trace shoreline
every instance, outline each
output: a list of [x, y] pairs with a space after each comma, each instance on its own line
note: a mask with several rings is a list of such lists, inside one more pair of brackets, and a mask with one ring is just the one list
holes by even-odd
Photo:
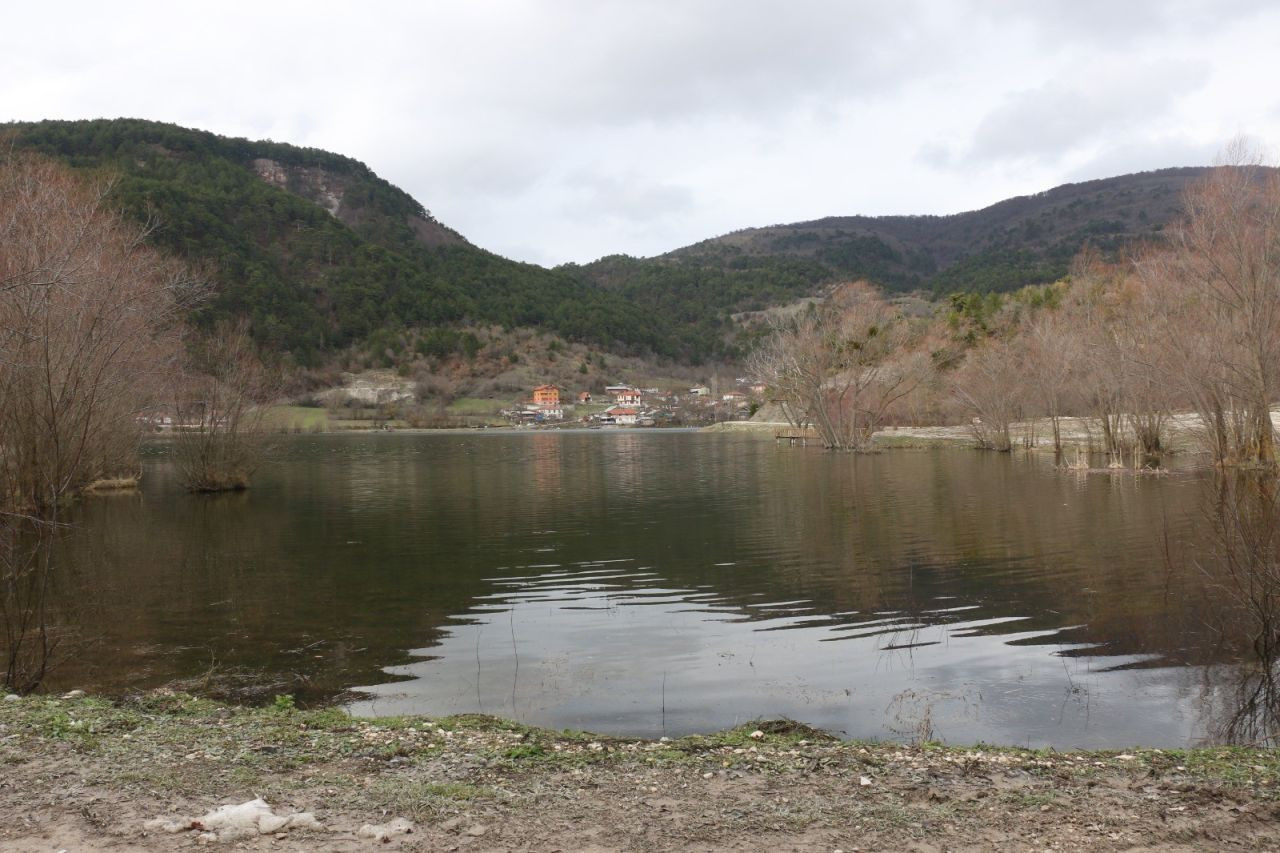
[[[892, 426], [876, 431], [872, 440], [876, 450], [901, 449], [980, 449], [970, 426], [963, 424], [920, 427]], [[1011, 423], [1012, 451], [1053, 453], [1051, 428], [1048, 419]], [[1102, 454], [1101, 436], [1092, 430], [1087, 418], [1062, 418], [1061, 429], [1063, 453]], [[1167, 446], [1162, 453], [1178, 455], [1203, 453], [1195, 441], [1195, 430], [1198, 422], [1193, 416], [1181, 415], [1170, 419], [1167, 429]], [[772, 438], [777, 431], [793, 429], [789, 423], [770, 421], [733, 421], [705, 427], [701, 431], [746, 434], [761, 438]], [[812, 446], [821, 447], [820, 442], [814, 442]]]
[[263, 798], [281, 817], [310, 811], [323, 828], [281, 826], [221, 840], [242, 849], [305, 850], [403, 849], [698, 850], [1101, 849], [1201, 849], [1225, 844], [1257, 850], [1280, 844], [1280, 753], [1262, 748], [1141, 749], [1091, 752], [843, 741], [794, 722], [757, 722], [716, 734], [656, 740], [549, 731], [480, 715], [359, 719], [339, 709], [296, 710], [285, 696], [267, 708], [236, 707], [165, 690], [115, 701], [92, 696], [30, 697], [0, 702], [0, 850], [81, 849], [174, 850], [212, 841], [199, 818], [217, 808]]

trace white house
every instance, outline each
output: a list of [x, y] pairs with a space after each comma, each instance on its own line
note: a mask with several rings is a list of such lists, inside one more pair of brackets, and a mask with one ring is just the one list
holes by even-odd
[[619, 407], [615, 407], [608, 410], [605, 414], [613, 418], [613, 422], [619, 425], [634, 425], [638, 422], [639, 416], [639, 411], [633, 408]]
[[625, 387], [612, 392], [616, 405], [627, 406], [639, 406], [641, 402], [641, 392], [637, 389], [629, 387]]

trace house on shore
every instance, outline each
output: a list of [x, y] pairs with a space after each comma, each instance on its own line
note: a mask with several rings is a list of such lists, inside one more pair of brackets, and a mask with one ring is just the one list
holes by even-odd
[[610, 392], [614, 399], [615, 405], [631, 407], [638, 407], [641, 403], [641, 393], [638, 389], [627, 386], [622, 386]]
[[556, 385], [544, 384], [533, 389], [531, 402], [525, 403], [518, 414], [518, 420], [523, 423], [534, 422], [558, 421], [563, 419], [564, 413], [560, 398], [560, 389]]
[[634, 426], [639, 422], [640, 413], [637, 409], [625, 407], [612, 407], [603, 414], [602, 421], [606, 423], [612, 423], [622, 426]]

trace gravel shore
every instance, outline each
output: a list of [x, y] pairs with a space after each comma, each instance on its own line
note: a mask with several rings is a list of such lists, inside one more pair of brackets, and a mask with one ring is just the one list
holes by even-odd
[[[1225, 748], [1092, 753], [846, 742], [788, 721], [760, 722], [713, 735], [651, 741], [546, 731], [487, 717], [355, 719], [338, 709], [238, 708], [169, 691], [116, 700], [87, 696], [31, 697], [0, 702], [0, 850], [170, 850], [201, 846], [256, 850], [813, 850], [1179, 850], [1280, 848], [1280, 758], [1272, 750]], [[241, 803], [261, 821], [227, 830], [214, 810]]]

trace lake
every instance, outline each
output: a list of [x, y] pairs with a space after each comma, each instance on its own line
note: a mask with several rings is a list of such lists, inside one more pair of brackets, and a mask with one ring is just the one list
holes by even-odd
[[653, 736], [713, 731], [755, 718], [788, 716], [848, 737], [1066, 747], [1181, 746], [1218, 739], [1237, 667], [1205, 602], [1212, 575], [1203, 500], [1211, 475], [1188, 466], [1161, 476], [1067, 473], [1040, 456], [948, 450], [836, 455], [741, 435], [653, 430], [296, 435], [282, 439], [246, 493], [202, 496], [181, 491], [164, 441], [147, 446], [141, 492], [86, 500], [62, 546], [63, 581], [92, 646], [59, 669], [55, 685], [121, 692], [187, 679], [206, 686], [233, 677], [273, 680], [311, 700], [343, 696], [359, 714], [484, 712], [551, 727]]

